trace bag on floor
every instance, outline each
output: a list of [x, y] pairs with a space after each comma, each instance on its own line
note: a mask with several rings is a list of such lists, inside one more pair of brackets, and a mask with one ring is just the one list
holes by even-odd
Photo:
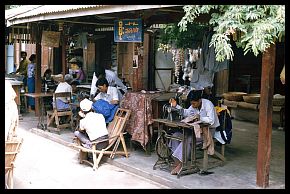
[[229, 113], [228, 109], [222, 109], [224, 108], [217, 110], [218, 118], [219, 118], [220, 126], [216, 128], [216, 131], [220, 133], [221, 137], [224, 141], [227, 145], [228, 144], [231, 142], [232, 136], [232, 124], [231, 117]]

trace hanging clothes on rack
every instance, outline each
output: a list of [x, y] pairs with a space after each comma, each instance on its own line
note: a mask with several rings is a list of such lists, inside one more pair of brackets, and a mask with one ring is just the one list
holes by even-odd
[[229, 60], [225, 60], [221, 62], [216, 61], [215, 54], [215, 49], [213, 45], [210, 48], [209, 44], [211, 40], [213, 33], [213, 32], [210, 28], [209, 31], [205, 31], [202, 43], [202, 48], [200, 57], [196, 63], [196, 69], [192, 69], [191, 75], [191, 79], [190, 86], [194, 88], [199, 90], [208, 87], [212, 87], [213, 85], [214, 75], [215, 73], [225, 69], [228, 69], [229, 65]]

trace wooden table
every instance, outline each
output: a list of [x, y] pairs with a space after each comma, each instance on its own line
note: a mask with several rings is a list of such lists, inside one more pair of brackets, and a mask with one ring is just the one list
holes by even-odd
[[[179, 121], [171, 121], [167, 119], [153, 119], [153, 121], [158, 123], [158, 137], [165, 133], [168, 134], [167, 132], [172, 128], [178, 128], [182, 130], [182, 134], [183, 134], [181, 138], [174, 137], [174, 139], [178, 140], [182, 142], [182, 166], [181, 171], [176, 175], [179, 179], [181, 175], [190, 174], [202, 171], [206, 171], [207, 169], [207, 149], [204, 150], [204, 153], [206, 153], [206, 157], [204, 154], [203, 166], [202, 170], [199, 169], [196, 163], [196, 137], [194, 131], [193, 126], [187, 124]], [[154, 165], [153, 168], [155, 170], [157, 166], [167, 164], [169, 169], [170, 163], [164, 158], [158, 157], [158, 159]], [[187, 153], [188, 147], [187, 148], [188, 142], [187, 142], [189, 134], [191, 134], [192, 138], [192, 147], [191, 152], [190, 159], [188, 162], [188, 157], [186, 153]], [[207, 123], [199, 123], [200, 127], [204, 130], [209, 130], [209, 124]], [[166, 138], [172, 138], [169, 134]], [[155, 143], [160, 143], [160, 140]]]
[[[196, 139], [193, 127], [194, 126], [188, 125], [179, 121], [171, 121], [167, 119], [153, 119], [153, 121], [158, 123], [158, 136], [159, 138], [163, 131], [167, 134], [168, 130], [171, 128], [178, 128], [182, 130], [182, 137], [180, 138], [173, 137], [176, 139], [179, 141], [182, 141], [182, 164], [181, 171], [177, 174], [177, 178], [178, 178], [182, 175], [195, 173], [200, 171], [196, 163]], [[192, 146], [190, 157], [190, 162], [188, 162], [187, 154], [188, 146], [187, 148], [188, 142], [187, 142], [189, 134], [190, 135], [192, 136], [192, 140], [191, 144]], [[168, 161], [164, 161], [164, 158], [162, 158], [158, 157], [158, 159], [154, 165], [152, 169], [156, 169], [156, 166], [164, 164], [164, 162], [168, 163]], [[200, 123], [201, 127], [204, 128], [208, 129], [209, 124], [205, 123]], [[160, 142], [155, 142], [158, 143]]]
[[41, 109], [38, 119], [38, 122], [37, 127], [42, 129], [45, 130], [47, 129], [47, 124], [48, 123], [44, 122], [44, 118], [45, 112], [43, 98], [46, 97], [51, 97], [53, 96], [53, 92], [43, 92], [41, 93], [26, 93], [25, 96], [35, 98], [41, 98], [37, 101], [39, 102], [39, 106]]

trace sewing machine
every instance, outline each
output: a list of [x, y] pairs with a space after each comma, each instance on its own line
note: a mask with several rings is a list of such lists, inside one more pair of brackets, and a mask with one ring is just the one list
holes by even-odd
[[[166, 119], [170, 120], [171, 121], [176, 120], [180, 120], [178, 121], [182, 120], [183, 116], [183, 109], [178, 109], [174, 107], [171, 106], [171, 104], [165, 104], [163, 107], [163, 118]], [[183, 93], [181, 93], [177, 92], [174, 98], [175, 98], [175, 99], [179, 104], [181, 101], [181, 97]]]

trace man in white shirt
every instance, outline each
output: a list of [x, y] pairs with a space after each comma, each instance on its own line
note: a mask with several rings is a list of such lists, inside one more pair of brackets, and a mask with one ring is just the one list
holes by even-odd
[[[108, 132], [106, 126], [105, 119], [102, 114], [96, 113], [91, 111], [92, 109], [92, 101], [89, 100], [85, 98], [85, 99], [80, 102], [80, 107], [82, 112], [82, 116], [84, 116], [84, 118], [80, 120], [80, 124], [79, 131], [74, 131], [74, 135], [79, 138], [82, 143], [83, 146], [87, 148], [91, 148], [92, 146], [92, 141], [99, 140], [108, 139]], [[96, 145], [97, 149], [101, 149], [105, 148], [108, 144], [108, 140], [103, 142], [99, 143]]]
[[[187, 117], [195, 115], [199, 120], [210, 124], [209, 130], [213, 138], [214, 136], [216, 127], [220, 125], [218, 117], [216, 111], [212, 102], [206, 99], [202, 99], [202, 90], [191, 90], [188, 95], [187, 98], [191, 105], [188, 109], [183, 109], [183, 117]], [[169, 144], [169, 146], [173, 152], [172, 156], [174, 157], [176, 166], [171, 172], [171, 174], [175, 175], [179, 173], [181, 169], [182, 165], [182, 142], [172, 139]], [[170, 99], [169, 103], [171, 103], [171, 106], [179, 109], [183, 108], [181, 106], [177, 105], [177, 101], [174, 99]], [[175, 132], [172, 136], [178, 137], [182, 137], [182, 134], [179, 132]], [[192, 137], [190, 135], [187, 142], [190, 142]], [[189, 152], [191, 149], [191, 145], [190, 143], [188, 145], [189, 149], [188, 148]], [[189, 153], [186, 154], [189, 155]]]
[[119, 98], [118, 94], [117, 89], [116, 87], [109, 86], [108, 82], [106, 78], [103, 77], [97, 80], [96, 85], [97, 86], [100, 92], [94, 99], [94, 101], [96, 101], [100, 99], [102, 99], [106, 101], [111, 104], [119, 104]]
[[[73, 79], [72, 75], [68, 74], [66, 74], [64, 78], [64, 81], [60, 82], [57, 87], [55, 91], [55, 93], [67, 92], [71, 92], [72, 94], [72, 88], [70, 84], [71, 83]], [[71, 106], [68, 104], [68, 100], [70, 100], [63, 97], [59, 97], [56, 99], [57, 107], [59, 110], [63, 109], [67, 109]]]
[[[91, 87], [90, 96], [91, 96], [95, 97], [97, 89], [96, 83], [98, 79], [105, 76], [109, 84], [109, 86], [117, 87], [123, 91], [125, 93], [127, 92], [127, 88], [123, 83], [120, 78], [116, 75], [116, 73], [110, 70], [105, 69], [101, 66], [94, 72]], [[118, 94], [120, 100], [123, 96], [122, 93], [117, 89]]]

